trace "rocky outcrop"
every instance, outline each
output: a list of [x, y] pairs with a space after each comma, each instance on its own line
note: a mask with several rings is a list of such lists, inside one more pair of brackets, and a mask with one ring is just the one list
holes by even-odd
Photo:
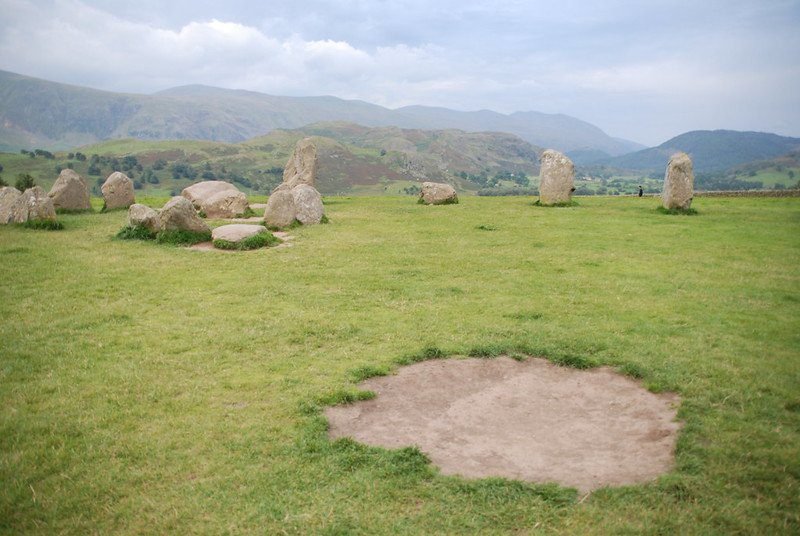
[[284, 228], [297, 221], [305, 225], [320, 223], [324, 218], [324, 208], [321, 195], [314, 187], [316, 176], [316, 148], [309, 137], [297, 142], [296, 147], [285, 168], [284, 177], [284, 182], [275, 189], [270, 196], [264, 214], [264, 222], [271, 227]]
[[184, 197], [177, 196], [170, 199], [159, 212], [159, 227], [160, 231], [169, 231], [182, 230], [200, 233], [205, 233], [210, 232], [210, 228], [198, 215], [191, 202]]
[[246, 239], [259, 234], [269, 232], [263, 225], [245, 224], [230, 224], [215, 228], [212, 232], [212, 240], [222, 240], [233, 243], [238, 243]]
[[192, 185], [182, 190], [181, 195], [192, 203], [196, 209], [200, 210], [204, 202], [208, 200], [217, 193], [225, 191], [240, 192], [235, 186], [225, 181], [204, 181]]
[[206, 199], [201, 203], [200, 210], [207, 218], [232, 218], [240, 216], [246, 212], [248, 208], [248, 201], [245, 194], [237, 190], [227, 190], [227, 189], [215, 193]]
[[316, 182], [317, 162], [317, 149], [311, 138], [305, 138], [297, 142], [297, 143], [291, 156], [284, 169], [283, 180], [282, 184], [278, 186], [276, 190], [290, 190], [299, 185], [303, 184], [315, 187]]
[[678, 152], [671, 157], [666, 170], [662, 195], [662, 201], [664, 208], [685, 210], [690, 208], [694, 193], [693, 186], [694, 182], [693, 165], [691, 158], [685, 152]]
[[128, 227], [140, 227], [148, 229], [151, 233], [155, 234], [160, 231], [160, 227], [159, 212], [147, 206], [140, 204], [132, 204], [128, 211]]
[[22, 194], [15, 188], [11, 187], [2, 187], [0, 190], [0, 224], [7, 224], [12, 222], [13, 218], [13, 208], [15, 203]]
[[11, 209], [12, 213], [11, 222], [16, 223], [25, 223], [31, 221], [45, 221], [43, 220], [56, 221], [56, 216], [55, 209], [52, 201], [40, 186], [34, 186], [33, 188], [29, 188], [16, 199]]
[[91, 210], [90, 195], [88, 184], [78, 173], [71, 169], [63, 169], [48, 194], [51, 199], [55, 209], [69, 210], [74, 211]]
[[423, 182], [418, 203], [429, 205], [434, 205], [457, 204], [458, 200], [457, 194], [454, 188], [450, 185], [445, 183]]
[[121, 208], [127, 208], [135, 203], [134, 186], [130, 178], [126, 175], [120, 172], [115, 172], [108, 176], [101, 189], [105, 204], [104, 206], [105, 210], [111, 210]]
[[552, 205], [571, 202], [571, 197], [574, 190], [574, 164], [566, 155], [554, 150], [545, 150], [540, 157], [540, 184], [539, 188], [540, 194], [539, 201], [540, 205]]

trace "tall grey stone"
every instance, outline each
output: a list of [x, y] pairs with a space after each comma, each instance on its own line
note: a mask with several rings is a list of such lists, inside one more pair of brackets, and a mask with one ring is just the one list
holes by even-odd
[[30, 221], [56, 220], [56, 214], [52, 201], [40, 186], [34, 186], [33, 188], [29, 188], [16, 199], [12, 208], [12, 223], [24, 223]]
[[457, 194], [454, 188], [450, 185], [445, 183], [423, 182], [419, 198], [419, 202], [423, 204], [432, 205], [457, 204], [458, 200]]
[[63, 169], [56, 180], [48, 194], [52, 201], [55, 209], [76, 210], [91, 210], [90, 196], [89, 187], [87, 183], [78, 173], [71, 169]]
[[120, 172], [114, 172], [108, 176], [101, 189], [105, 204], [105, 209], [110, 210], [120, 208], [127, 208], [135, 203], [135, 198], [133, 182], [128, 176]]
[[0, 190], [0, 224], [7, 224], [12, 222], [13, 218], [13, 207], [18, 198], [22, 195], [16, 188], [10, 187], [2, 187]]
[[670, 158], [665, 174], [662, 196], [662, 202], [664, 207], [668, 209], [681, 209], [685, 210], [690, 208], [694, 193], [693, 188], [694, 179], [693, 168], [693, 164], [691, 159], [685, 152], [678, 152]]
[[324, 214], [324, 209], [321, 196], [314, 186], [316, 180], [317, 158], [317, 150], [310, 138], [304, 138], [297, 143], [293, 152], [285, 167], [283, 182], [275, 188], [269, 198], [264, 215], [265, 223], [272, 227], [284, 228], [297, 221], [305, 225], [320, 223]]
[[301, 184], [307, 184], [315, 188], [317, 167], [317, 149], [311, 138], [305, 138], [298, 141], [284, 169], [283, 180], [282, 184], [277, 187], [276, 190], [289, 190]]
[[543, 205], [551, 205], [571, 202], [571, 198], [574, 187], [574, 164], [567, 156], [555, 150], [549, 149], [543, 152], [540, 158], [540, 184], [539, 189], [540, 193], [539, 202]]

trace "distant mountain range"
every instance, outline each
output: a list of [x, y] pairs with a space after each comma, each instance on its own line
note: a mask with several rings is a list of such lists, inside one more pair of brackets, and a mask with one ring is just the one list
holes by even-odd
[[299, 128], [319, 121], [344, 121], [372, 127], [396, 127], [410, 129], [458, 129], [468, 132], [502, 132], [514, 134], [536, 146], [564, 151], [578, 150], [597, 151], [613, 156], [641, 149], [642, 145], [609, 136], [596, 126], [566, 115], [534, 112], [519, 112], [508, 115], [486, 110], [470, 112], [423, 106], [410, 106], [393, 110], [365, 102], [331, 97], [285, 97], [240, 90], [232, 90], [203, 86], [182, 86], [150, 95], [115, 93], [51, 82], [0, 70], [0, 151], [40, 148], [53, 150], [66, 149], [110, 139], [130, 138], [147, 140], [188, 139], [239, 142], [279, 129]]
[[722, 130], [712, 131], [693, 131], [682, 134], [667, 141], [658, 146], [615, 157], [604, 156], [596, 151], [576, 151], [568, 153], [578, 165], [603, 165], [614, 168], [641, 171], [659, 171], [664, 169], [671, 155], [679, 151], [687, 152], [693, 159], [695, 171], [702, 172], [723, 171], [750, 162], [774, 159], [800, 149], [800, 138], [785, 137], [769, 133]]

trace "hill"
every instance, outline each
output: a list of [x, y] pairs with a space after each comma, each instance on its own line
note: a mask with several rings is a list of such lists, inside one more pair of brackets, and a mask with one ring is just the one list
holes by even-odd
[[235, 144], [220, 142], [189, 140], [110, 140], [68, 152], [0, 154], [0, 163], [8, 183], [19, 173], [31, 173], [39, 184], [49, 188], [61, 168], [70, 167], [92, 180], [96, 191], [109, 173], [121, 169], [134, 179], [138, 187], [156, 195], [169, 195], [198, 180], [226, 180], [249, 192], [267, 193], [280, 182], [284, 166], [296, 142], [303, 137], [312, 136], [318, 148], [318, 188], [323, 193], [413, 193], [422, 180], [444, 181], [456, 185], [459, 190], [474, 191], [491, 183], [526, 181], [528, 176], [538, 174], [538, 148], [511, 134], [486, 132], [472, 133], [456, 130], [422, 130], [391, 127], [371, 128], [345, 122], [322, 122], [299, 129], [281, 129]]
[[575, 149], [598, 150], [610, 155], [619, 155], [643, 147], [635, 143], [610, 137], [594, 125], [565, 115], [522, 112], [507, 115], [490, 111], [464, 112], [440, 108], [413, 106], [393, 110], [365, 102], [331, 97], [287, 97], [193, 85], [174, 88], [151, 95], [139, 95], [108, 92], [51, 82], [0, 70], [0, 150], [11, 151], [36, 148], [59, 150], [110, 139], [196, 139], [236, 143], [279, 129], [291, 129], [322, 121], [345, 121], [372, 127], [396, 127], [410, 129], [458, 129], [468, 132], [496, 131], [514, 134], [534, 145], [567, 151]]
[[650, 171], [663, 171], [671, 155], [678, 151], [684, 151], [692, 156], [696, 172], [713, 172], [726, 170], [749, 162], [772, 159], [800, 148], [800, 138], [785, 137], [769, 133], [722, 130], [713, 131], [693, 131], [682, 134], [663, 143], [659, 146], [612, 158], [593, 162], [624, 169]]

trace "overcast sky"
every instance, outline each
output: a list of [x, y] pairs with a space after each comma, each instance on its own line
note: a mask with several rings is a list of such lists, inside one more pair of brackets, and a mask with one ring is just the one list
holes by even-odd
[[530, 110], [571, 115], [595, 124], [610, 134], [653, 146], [688, 130], [721, 128], [766, 131], [800, 137], [800, 0], [583, 1], [357, 0], [256, 1], [150, 0], [0, 0], [0, 69], [66, 83], [116, 91], [148, 93], [179, 85], [196, 83], [283, 95], [328, 95], [363, 100], [393, 108], [411, 104], [442, 106], [462, 110], [490, 109], [505, 113]]

